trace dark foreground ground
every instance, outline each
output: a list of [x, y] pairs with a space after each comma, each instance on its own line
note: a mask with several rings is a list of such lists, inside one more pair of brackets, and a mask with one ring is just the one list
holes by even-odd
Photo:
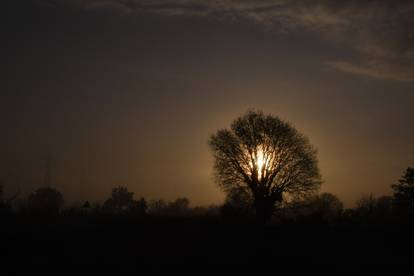
[[330, 224], [316, 221], [286, 222], [260, 227], [248, 222], [230, 222], [217, 217], [181, 218], [152, 217], [134, 218], [111, 216], [72, 216], [50, 218], [19, 216], [12, 216], [2, 220], [1, 231], [1, 249], [2, 255], [0, 273], [7, 271], [4, 275], [18, 274], [25, 275], [30, 272], [50, 273], [56, 275], [81, 272], [122, 274], [130, 272], [135, 274], [150, 270], [177, 271], [188, 272], [195, 275], [205, 272], [230, 271], [232, 276], [237, 272], [263, 272], [254, 274], [264, 274], [266, 270], [272, 271], [272, 276], [300, 271], [334, 273], [340, 272], [357, 273], [361, 271], [395, 271], [414, 267], [414, 228], [404, 223], [377, 223], [373, 225], [349, 224]]

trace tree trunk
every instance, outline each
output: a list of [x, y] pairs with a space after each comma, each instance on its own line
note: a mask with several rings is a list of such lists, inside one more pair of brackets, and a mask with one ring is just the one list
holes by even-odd
[[255, 201], [256, 221], [259, 225], [263, 225], [267, 223], [271, 218], [273, 214], [274, 208], [274, 204], [275, 204], [274, 200], [270, 199], [271, 198], [266, 198], [263, 196], [256, 196]]
[[256, 213], [256, 222], [261, 225], [265, 224], [270, 220], [273, 215], [276, 202], [280, 202], [283, 200], [282, 193], [276, 192], [278, 193], [272, 193], [271, 195], [267, 195], [262, 193], [256, 193], [255, 195], [254, 202]]

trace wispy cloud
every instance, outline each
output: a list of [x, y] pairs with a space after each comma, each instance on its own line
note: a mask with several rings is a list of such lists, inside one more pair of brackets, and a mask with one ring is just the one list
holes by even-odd
[[360, 63], [343, 61], [335, 61], [333, 62], [328, 62], [327, 64], [337, 69], [354, 74], [358, 74], [381, 79], [388, 79], [400, 81], [414, 81], [414, 71], [412, 67], [404, 67], [392, 65], [392, 63], [388, 63], [369, 61], [364, 62]]
[[293, 32], [299, 29], [303, 29], [325, 38], [332, 43], [345, 47], [353, 52], [355, 57], [354, 61], [347, 59], [332, 61], [328, 61], [329, 65], [345, 72], [379, 78], [386, 78], [401, 81], [414, 81], [414, 27], [414, 2], [405, 0], [380, 0], [376, 1], [368, 0], [353, 0], [343, 1], [321, 0], [196, 0], [54, 0], [48, 0], [48, 2], [60, 3], [64, 2], [85, 9], [109, 9], [124, 13], [150, 13], [162, 16], [190, 16], [237, 20], [242, 19], [247, 19], [271, 28], [278, 32]]

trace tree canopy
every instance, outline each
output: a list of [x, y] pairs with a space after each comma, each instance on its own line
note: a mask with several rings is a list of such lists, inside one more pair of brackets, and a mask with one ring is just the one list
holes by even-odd
[[123, 186], [117, 186], [119, 187], [114, 187], [111, 192], [111, 197], [105, 201], [104, 206], [108, 209], [120, 211], [125, 211], [131, 209], [134, 204], [134, 194], [133, 192], [129, 192], [128, 188]]
[[414, 213], [414, 168], [408, 167], [404, 174], [397, 184], [392, 185], [392, 189], [394, 190], [394, 207], [399, 211]]
[[214, 157], [214, 167], [216, 179], [219, 185], [226, 193], [230, 193], [233, 189], [246, 189], [253, 198], [257, 218], [263, 222], [271, 217], [275, 204], [282, 201], [287, 196], [300, 197], [313, 192], [319, 188], [321, 181], [316, 154], [316, 150], [310, 143], [307, 137], [300, 133], [290, 124], [274, 116], [266, 115], [261, 112], [249, 111], [244, 115], [234, 120], [229, 129], [222, 129], [210, 137], [209, 145]]
[[28, 206], [30, 210], [38, 213], [52, 215], [58, 214], [63, 205], [64, 202], [62, 194], [57, 190], [53, 188], [49, 187], [43, 187], [38, 189], [31, 193], [28, 199]]

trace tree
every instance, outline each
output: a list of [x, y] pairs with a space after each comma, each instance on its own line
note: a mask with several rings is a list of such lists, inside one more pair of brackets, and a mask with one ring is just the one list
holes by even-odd
[[3, 186], [0, 181], [0, 216], [4, 214], [2, 213], [5, 213], [7, 208], [5, 207], [7, 207], [5, 203], [4, 201], [3, 203]]
[[133, 207], [134, 203], [134, 199], [133, 198], [134, 194], [133, 192], [129, 192], [127, 187], [119, 186], [114, 188], [113, 188], [111, 193], [111, 197], [105, 201], [104, 206], [104, 207], [113, 211], [124, 211], [128, 210]]
[[166, 202], [162, 200], [155, 200], [151, 202], [150, 201], [149, 209], [149, 213], [154, 215], [169, 216], [173, 216], [171, 217], [178, 216], [184, 216], [188, 215], [190, 210], [189, 206], [190, 202], [188, 198], [182, 197], [184, 198], [178, 198], [174, 201], [170, 202]]
[[330, 213], [333, 215], [339, 215], [342, 213], [343, 209], [343, 204], [339, 199], [338, 197], [330, 193], [323, 193], [319, 195], [319, 202], [318, 206], [320, 211], [324, 213]]
[[357, 219], [363, 224], [382, 223], [390, 219], [392, 214], [392, 197], [388, 196], [383, 196], [377, 197], [372, 194], [361, 197], [356, 203], [356, 207], [351, 214], [355, 218]]
[[414, 168], [409, 167], [404, 174], [397, 184], [391, 185], [394, 192], [394, 197], [393, 204], [396, 210], [400, 212], [409, 213], [414, 213]]
[[234, 188], [226, 195], [225, 202], [221, 208], [221, 212], [224, 216], [232, 218], [232, 217], [236, 217], [236, 218], [241, 216], [245, 217], [252, 213], [252, 205], [253, 200], [250, 194], [246, 189], [240, 188]]
[[41, 214], [50, 215], [55, 215], [59, 213], [64, 203], [62, 194], [57, 190], [50, 187], [44, 187], [38, 189], [31, 193], [28, 199], [28, 207], [30, 211]]
[[189, 210], [189, 206], [190, 202], [188, 198], [184, 197], [182, 198], [178, 198], [174, 201], [170, 203], [168, 207], [169, 211], [168, 213], [171, 215], [179, 216], [187, 214]]
[[147, 211], [151, 214], [155, 214], [158, 215], [163, 214], [164, 211], [167, 207], [167, 203], [163, 200], [159, 199], [161, 200], [152, 200], [149, 205], [149, 211]]
[[316, 215], [325, 220], [331, 220], [337, 218], [342, 214], [343, 210], [343, 204], [339, 199], [338, 197], [330, 193], [320, 193], [322, 194], [316, 196], [311, 199], [310, 203], [311, 211]]
[[147, 212], [148, 206], [147, 202], [143, 196], [140, 200], [134, 202], [133, 206], [131, 210], [134, 214], [139, 215], [145, 215]]
[[356, 209], [361, 215], [366, 216], [372, 216], [374, 213], [376, 209], [377, 205], [377, 200], [375, 196], [372, 194], [368, 194], [370, 195], [365, 195], [358, 199], [356, 203]]
[[84, 204], [82, 206], [83, 209], [90, 209], [91, 207], [90, 203], [88, 202], [90, 201], [88, 201], [84, 202]]
[[3, 185], [0, 181], [0, 204], [3, 204]]
[[14, 200], [19, 196], [20, 192], [20, 190], [19, 190], [14, 194], [8, 198], [5, 199], [4, 196], [4, 186], [1, 181], [0, 184], [0, 215], [5, 214], [9, 214], [11, 213], [13, 208], [12, 207]]
[[271, 218], [276, 203], [280, 203], [285, 196], [298, 197], [314, 192], [319, 188], [321, 181], [315, 149], [310, 143], [307, 137], [300, 133], [288, 123], [276, 117], [259, 112], [249, 111], [244, 115], [234, 120], [229, 129], [222, 129], [210, 137], [209, 145], [214, 157], [214, 167], [216, 180], [225, 193], [229, 193], [234, 189], [244, 189], [252, 196], [257, 220], [263, 224]]

